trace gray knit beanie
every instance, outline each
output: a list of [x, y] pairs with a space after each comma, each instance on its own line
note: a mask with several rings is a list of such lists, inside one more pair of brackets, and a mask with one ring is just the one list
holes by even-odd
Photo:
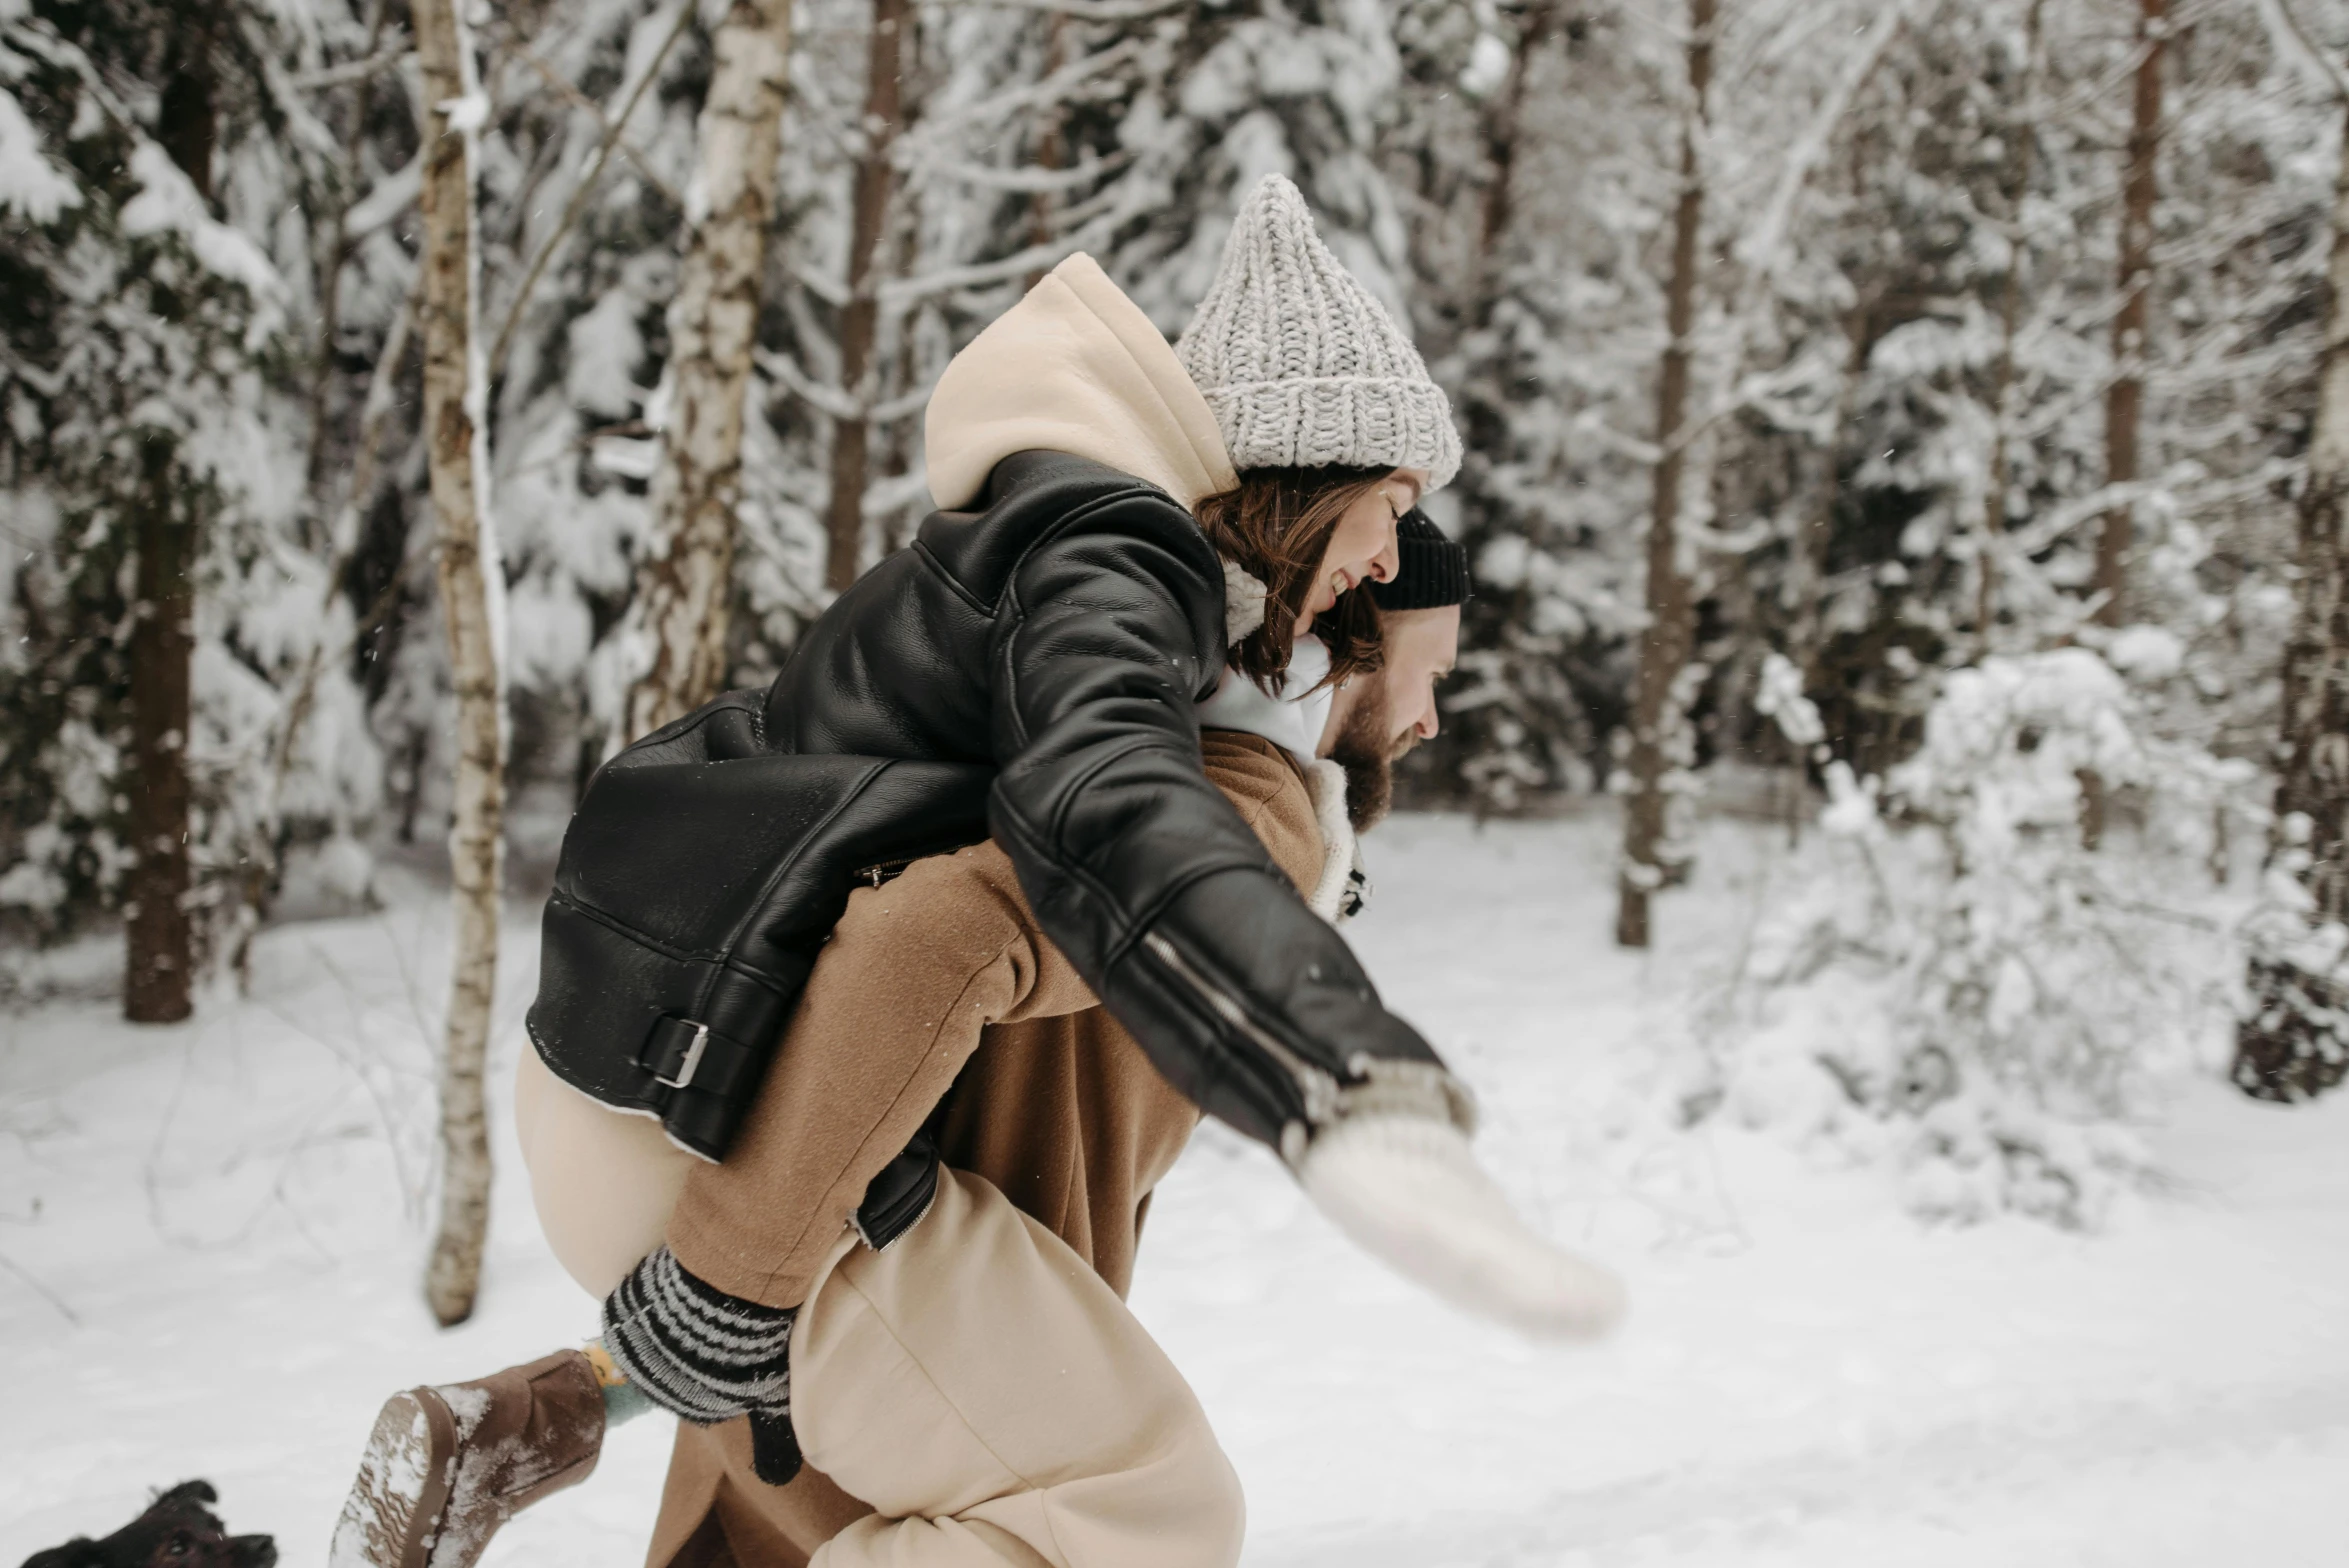
[[1345, 465], [1425, 469], [1431, 491], [1449, 482], [1459, 467], [1461, 449], [1446, 396], [1430, 378], [1422, 358], [1382, 305], [1347, 272], [1321, 240], [1300, 190], [1284, 176], [1269, 173], [1250, 192], [1239, 211], [1213, 285], [1177, 345], [1177, 355], [1213, 411], [1235, 468]]

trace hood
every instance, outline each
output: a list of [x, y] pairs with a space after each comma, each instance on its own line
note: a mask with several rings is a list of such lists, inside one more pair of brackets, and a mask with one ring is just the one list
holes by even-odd
[[1318, 637], [1310, 633], [1298, 636], [1278, 691], [1269, 695], [1236, 669], [1225, 667], [1215, 691], [1196, 706], [1201, 727], [1241, 731], [1261, 736], [1286, 750], [1304, 769], [1313, 767], [1334, 700], [1334, 687], [1323, 683], [1331, 672], [1331, 655]]
[[960, 352], [945, 369], [928, 404], [925, 429], [927, 476], [933, 500], [943, 510], [965, 509], [978, 498], [996, 464], [1018, 451], [1049, 450], [1087, 458], [1157, 485], [1188, 509], [1203, 497], [1235, 487], [1238, 480], [1211, 409], [1161, 333], [1088, 255], [1071, 255]]

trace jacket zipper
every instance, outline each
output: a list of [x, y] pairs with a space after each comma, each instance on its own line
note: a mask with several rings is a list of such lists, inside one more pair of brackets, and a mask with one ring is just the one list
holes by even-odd
[[1291, 1074], [1303, 1092], [1307, 1119], [1316, 1127], [1325, 1126], [1336, 1117], [1340, 1101], [1340, 1084], [1334, 1075], [1304, 1059], [1257, 1022], [1235, 998], [1207, 978], [1164, 936], [1152, 931], [1143, 937], [1144, 945], [1202, 999], [1216, 1015], [1255, 1044]]

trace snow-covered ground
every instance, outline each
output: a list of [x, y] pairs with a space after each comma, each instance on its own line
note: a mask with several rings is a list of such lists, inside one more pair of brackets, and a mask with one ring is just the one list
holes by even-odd
[[[1755, 828], [1711, 827], [1695, 885], [1661, 903], [1662, 947], [1638, 957], [1610, 945], [1612, 827], [1597, 818], [1476, 828], [1452, 818], [1401, 819], [1372, 840], [1380, 900], [1354, 933], [1395, 1005], [1425, 1025], [1484, 1096], [1488, 1156], [1546, 1225], [1620, 1265], [1635, 1290], [1631, 1327], [1598, 1352], [1539, 1349], [1454, 1317], [1348, 1251], [1262, 1152], [1210, 1129], [1154, 1204], [1134, 1304], [1198, 1387], [1249, 1489], [1252, 1564], [1286, 1568], [1484, 1565], [2333, 1564], [2349, 1561], [2338, 1501], [2349, 1466], [2349, 1094], [2298, 1111], [2256, 1106], [2211, 1083], [2182, 1085], [2155, 1140], [2171, 1189], [2127, 1205], [2094, 1237], [2011, 1219], [1960, 1231], [1920, 1227], [1879, 1170], [1825, 1168], [1759, 1133], [1675, 1129], [1641, 1090], [1659, 1055], [1680, 1047], [1688, 1005], [1774, 889], [1775, 842]], [[483, 1371], [590, 1333], [592, 1309], [542, 1253], [524, 1193], [503, 1184], [479, 1316], [450, 1334], [433, 1330], [417, 1290], [430, 1136], [430, 1024], [441, 999], [445, 918], [437, 895], [395, 875], [383, 915], [282, 926], [261, 941], [251, 1000], [213, 1003], [184, 1027], [131, 1030], [102, 997], [20, 1008], [0, 1028], [0, 1562], [128, 1519], [150, 1488], [199, 1474], [218, 1482], [232, 1528], [275, 1532], [288, 1564], [319, 1563], [352, 1459], [384, 1393]], [[666, 1455], [663, 1420], [619, 1431], [596, 1478], [519, 1521], [491, 1550], [494, 1568], [624, 1568], [639, 1561]], [[532, 918], [514, 909], [499, 1047], [510, 1061], [531, 984]]]

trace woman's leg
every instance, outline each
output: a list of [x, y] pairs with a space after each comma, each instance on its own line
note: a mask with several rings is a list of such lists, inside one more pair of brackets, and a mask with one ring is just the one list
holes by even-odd
[[980, 1178], [947, 1170], [933, 1211], [884, 1253], [847, 1243], [837, 1249], [806, 1303], [791, 1342], [794, 1421], [807, 1462], [878, 1512], [847, 1527], [817, 1553], [810, 1568], [946, 1568], [950, 1565], [1050, 1564], [1060, 1568], [1217, 1568], [1237, 1562], [1245, 1512], [1238, 1482], [1190, 1388], [1113, 1291], [1065, 1245]]

